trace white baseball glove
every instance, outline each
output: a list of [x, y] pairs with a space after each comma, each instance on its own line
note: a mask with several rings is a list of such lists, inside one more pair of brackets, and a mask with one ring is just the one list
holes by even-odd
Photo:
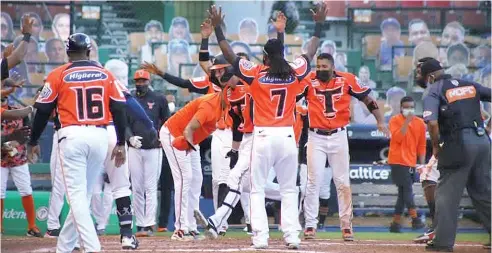
[[142, 147], [142, 143], [141, 141], [142, 137], [138, 136], [133, 136], [129, 138], [129, 143], [130, 141], [131, 146], [138, 149]]

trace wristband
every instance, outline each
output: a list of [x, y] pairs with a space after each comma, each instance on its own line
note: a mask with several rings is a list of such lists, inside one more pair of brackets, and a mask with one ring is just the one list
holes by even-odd
[[379, 109], [377, 102], [375, 102], [374, 100], [370, 102], [367, 106], [368, 110], [372, 113], [374, 110]]
[[23, 39], [22, 40], [29, 43], [30, 42], [31, 34], [26, 33], [24, 34], [23, 35]]
[[208, 50], [207, 52], [204, 52], [200, 51], [199, 54], [199, 60], [200, 62], [205, 61], [209, 61], [210, 57], [209, 58], [209, 54]]
[[225, 40], [225, 37], [222, 30], [220, 26], [216, 26], [214, 30], [215, 30], [216, 38], [217, 38], [217, 42], [219, 43], [224, 40]]
[[313, 36], [316, 37], [321, 38], [322, 27], [322, 23], [317, 22], [315, 25], [314, 33]]
[[206, 38], [202, 38], [201, 44], [200, 47], [200, 52], [201, 50], [208, 51], [208, 40], [210, 39]]

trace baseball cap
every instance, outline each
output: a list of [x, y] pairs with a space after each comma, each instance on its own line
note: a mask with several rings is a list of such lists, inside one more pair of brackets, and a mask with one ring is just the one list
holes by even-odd
[[401, 28], [400, 24], [398, 20], [392, 17], [385, 19], [381, 24], [380, 29], [381, 27], [381, 31], [382, 30], [388, 26], [390, 26], [390, 25], [399, 28], [397, 29], [401, 29]]
[[209, 68], [211, 69], [210, 70], [220, 69], [223, 68], [228, 67], [230, 66], [229, 62], [225, 59], [224, 55], [220, 54], [221, 55], [217, 55], [212, 61], [213, 66]]
[[140, 69], [136, 71], [134, 75], [134, 80], [143, 79], [150, 80], [150, 74], [149, 72], [142, 69]]
[[440, 65], [442, 64], [437, 60], [433, 58], [431, 58], [424, 62], [421, 66], [421, 74], [424, 78], [425, 77], [431, 73], [435, 72], [436, 71], [441, 70], [444, 68]]
[[269, 39], [265, 45], [263, 51], [268, 55], [283, 55], [284, 50], [284, 46], [282, 42], [280, 40], [273, 38], [274, 39]]

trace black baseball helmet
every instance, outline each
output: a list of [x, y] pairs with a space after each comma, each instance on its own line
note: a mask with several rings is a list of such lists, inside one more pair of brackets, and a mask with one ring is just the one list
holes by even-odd
[[81, 52], [90, 51], [92, 46], [91, 45], [91, 40], [89, 36], [83, 33], [76, 33], [71, 35], [70, 35], [67, 42], [66, 43], [67, 53], [70, 52]]

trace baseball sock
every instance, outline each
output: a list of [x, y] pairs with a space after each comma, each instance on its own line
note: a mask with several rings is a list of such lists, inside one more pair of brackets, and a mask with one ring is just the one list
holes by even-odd
[[26, 213], [26, 218], [28, 222], [28, 228], [31, 229], [36, 228], [35, 219], [36, 217], [34, 205], [34, 201], [32, 195], [27, 195], [29, 196], [23, 196], [22, 199], [22, 204], [24, 209]]
[[127, 197], [123, 197], [116, 199], [117, 213], [119, 221], [120, 229], [120, 234], [123, 236], [128, 236], [128, 237], [132, 236], [132, 222], [133, 218], [132, 215], [131, 200], [129, 196], [125, 196]]
[[328, 213], [328, 200], [330, 199], [321, 199], [320, 197], [319, 202], [319, 223], [324, 225], [326, 217]]
[[435, 190], [436, 186], [435, 183], [430, 183], [429, 181], [425, 181], [421, 184], [424, 188], [424, 194], [429, 207], [431, 220], [432, 219], [434, 219], [435, 211], [435, 199], [434, 194], [435, 196]]
[[401, 220], [401, 214], [394, 214], [393, 218], [393, 222], [396, 223], [398, 223], [399, 224]]

